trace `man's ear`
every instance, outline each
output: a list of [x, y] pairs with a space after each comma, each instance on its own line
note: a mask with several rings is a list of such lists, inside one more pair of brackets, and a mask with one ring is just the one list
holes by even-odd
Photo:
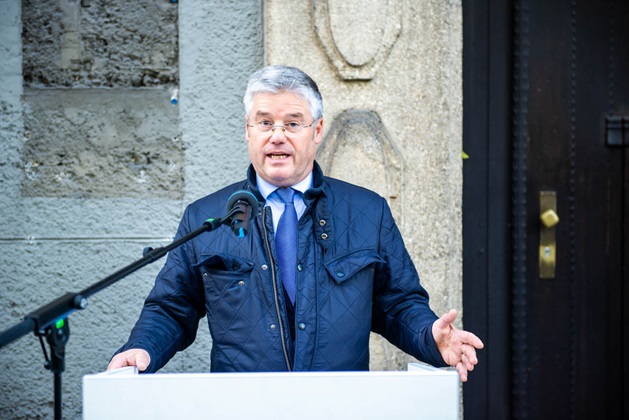
[[314, 141], [317, 145], [321, 143], [323, 139], [322, 135], [323, 133], [323, 128], [324, 124], [323, 117], [320, 117], [317, 122], [314, 132]]
[[248, 130], [249, 128], [247, 124], [248, 124], [248, 122], [247, 115], [244, 116], [245, 120], [245, 139], [248, 143], [249, 141], [249, 135]]

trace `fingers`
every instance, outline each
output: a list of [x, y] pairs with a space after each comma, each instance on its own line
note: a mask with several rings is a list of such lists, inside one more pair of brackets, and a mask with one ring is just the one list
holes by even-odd
[[477, 340], [471, 340], [471, 343], [462, 343], [460, 349], [461, 357], [460, 355], [460, 360], [455, 366], [460, 376], [461, 382], [466, 382], [468, 378], [468, 373], [474, 370], [476, 364], [478, 364], [478, 358], [476, 352], [476, 348], [482, 348], [483, 344], [477, 337], [471, 334]]
[[107, 371], [113, 370], [116, 369], [127, 366], [125, 358], [120, 357], [120, 353], [119, 355], [114, 356], [111, 360], [107, 367]]
[[467, 331], [457, 329], [453, 324], [457, 317], [457, 310], [451, 309], [434, 322], [432, 330], [435, 342], [445, 362], [456, 368], [462, 382], [466, 382], [470, 371], [474, 370], [475, 366], [479, 362], [475, 350], [484, 348], [484, 343], [475, 335]]
[[116, 355], [113, 357], [108, 366], [107, 371], [124, 367], [129, 366], [136, 366], [139, 371], [143, 371], [147, 369], [150, 363], [150, 355], [145, 350], [141, 349], [131, 349]]
[[450, 311], [443, 315], [433, 323], [432, 327], [433, 337], [438, 343], [444, 340], [448, 340], [454, 328], [452, 324], [456, 318], [457, 314], [456, 310], [452, 309]]
[[466, 354], [462, 354], [460, 361], [454, 366], [459, 374], [461, 382], [467, 382], [468, 378], [468, 373], [474, 369], [474, 364], [468, 358]]
[[477, 358], [475, 349], [470, 346], [462, 345], [462, 353], [461, 360], [464, 365], [468, 371], [473, 371], [474, 367], [478, 362], [478, 358]]
[[457, 312], [455, 309], [451, 309], [450, 311], [441, 316], [442, 317], [437, 320], [438, 325], [436, 325], [440, 328], [448, 327], [450, 325], [455, 321], [457, 316]]
[[468, 371], [465, 367], [462, 362], [457, 364], [456, 369], [458, 371], [460, 378], [461, 381], [463, 382], [467, 382], [468, 376]]
[[460, 378], [462, 382], [467, 382], [468, 378], [468, 372], [473, 371], [475, 366], [478, 362], [474, 348], [470, 346], [462, 345], [462, 352], [460, 362], [457, 363], [455, 367], [459, 374]]
[[466, 331], [461, 331], [463, 335], [461, 339], [464, 344], [468, 344], [473, 347], [477, 349], [480, 349], [484, 348], [484, 343], [474, 334], [470, 332]]
[[[454, 327], [451, 328], [453, 329], [452, 333], [454, 341], [460, 342], [462, 346], [466, 344], [476, 349], [480, 349], [484, 348], [484, 343], [474, 334], [468, 331], [463, 330], [459, 330]], [[454, 311], [453, 309], [450, 313]]]

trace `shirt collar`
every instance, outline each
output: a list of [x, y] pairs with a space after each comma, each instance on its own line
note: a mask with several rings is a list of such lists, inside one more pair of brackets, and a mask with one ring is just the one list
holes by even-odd
[[[261, 194], [264, 198], [266, 200], [269, 195], [277, 189], [280, 188], [267, 182], [261, 178], [257, 173], [256, 175], [257, 187]], [[302, 194], [306, 191], [312, 187], [313, 175], [311, 171], [305, 179], [296, 184], [290, 187], [292, 188], [302, 193]]]

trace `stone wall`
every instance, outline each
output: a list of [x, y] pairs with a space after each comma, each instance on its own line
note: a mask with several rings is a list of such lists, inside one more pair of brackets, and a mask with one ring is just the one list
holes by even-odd
[[[324, 141], [318, 152], [318, 159], [328, 174], [375, 190], [388, 200], [424, 285], [431, 295], [431, 305], [438, 314], [453, 308], [462, 309], [461, 211], [462, 195], [462, 6], [459, 1], [428, 0], [422, 1], [387, 0], [322, 0], [296, 3], [289, 0], [273, 0], [265, 4], [267, 61], [271, 64], [287, 64], [302, 68], [316, 80], [324, 98]], [[411, 358], [377, 336], [372, 336], [371, 369], [404, 369]]]
[[[288, 64], [302, 68], [316, 79], [324, 97], [325, 139], [317, 157], [330, 175], [373, 188], [388, 199], [437, 313], [452, 307], [461, 309], [461, 59], [462, 39], [461, 2], [456, 0], [332, 0], [322, 1], [262, 0], [112, 1], [68, 0], [0, 0], [0, 221], [0, 265], [4, 270], [0, 286], [0, 322], [7, 329], [29, 312], [67, 292], [77, 292], [141, 257], [143, 247], [169, 243], [186, 204], [244, 176], [248, 158], [244, 139], [242, 97], [248, 76], [264, 64]], [[65, 418], [81, 418], [81, 377], [104, 370], [112, 353], [125, 342], [163, 260], [148, 267], [90, 298], [88, 309], [72, 314], [63, 389]], [[43, 355], [37, 339], [29, 334], [0, 350], [0, 418], [52, 418], [53, 375], [43, 367]], [[202, 321], [196, 343], [165, 366], [163, 372], [207, 372], [211, 343], [206, 324]], [[372, 369], [403, 369], [409, 358], [375, 335], [372, 340]]]
[[22, 194], [27, 197], [72, 197], [99, 198], [120, 197], [181, 199], [183, 194], [183, 149], [178, 126], [179, 109], [169, 102], [178, 84], [178, 47], [177, 4], [167, 2], [147, 2], [140, 4], [118, 1], [88, 3], [66, 0], [44, 3], [32, 0], [24, 0], [22, 11], [22, 37], [24, 93], [23, 97], [25, 142], [22, 151], [24, 166]]
[[[262, 5], [259, 0], [233, 2], [200, 0], [177, 3], [165, 0], [139, 2], [72, 0], [25, 1], [0, 0], [0, 191], [0, 263], [4, 270], [0, 285], [0, 320], [4, 329], [18, 323], [23, 316], [67, 292], [78, 292], [141, 257], [144, 246], [163, 246], [171, 241], [186, 203], [242, 177], [248, 162], [242, 128], [242, 95], [249, 74], [263, 65]], [[70, 315], [71, 336], [66, 349], [66, 371], [63, 375], [64, 418], [81, 418], [82, 376], [105, 370], [110, 356], [126, 340], [163, 261], [159, 261], [90, 298], [88, 309]], [[44, 358], [38, 339], [29, 334], [0, 350], [0, 419], [52, 418], [53, 375], [43, 367]], [[196, 343], [169, 363], [163, 372], [196, 372], [209, 370], [210, 336], [203, 322]], [[170, 103], [178, 89], [177, 104]]]

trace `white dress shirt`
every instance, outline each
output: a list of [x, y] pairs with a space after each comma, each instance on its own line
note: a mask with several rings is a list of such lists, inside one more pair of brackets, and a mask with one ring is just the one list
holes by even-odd
[[[278, 187], [271, 184], [262, 179], [259, 175], [256, 175], [257, 179], [257, 187], [261, 194], [266, 199], [265, 207], [271, 207], [273, 220], [274, 231], [277, 231], [277, 226], [280, 218], [284, 211], [284, 204], [277, 194], [272, 194]], [[312, 180], [313, 176], [311, 171], [306, 178], [297, 184], [290, 187], [301, 193], [294, 196], [294, 204], [298, 219], [302, 216], [306, 209], [306, 207], [302, 196], [304, 192], [312, 187]]]

